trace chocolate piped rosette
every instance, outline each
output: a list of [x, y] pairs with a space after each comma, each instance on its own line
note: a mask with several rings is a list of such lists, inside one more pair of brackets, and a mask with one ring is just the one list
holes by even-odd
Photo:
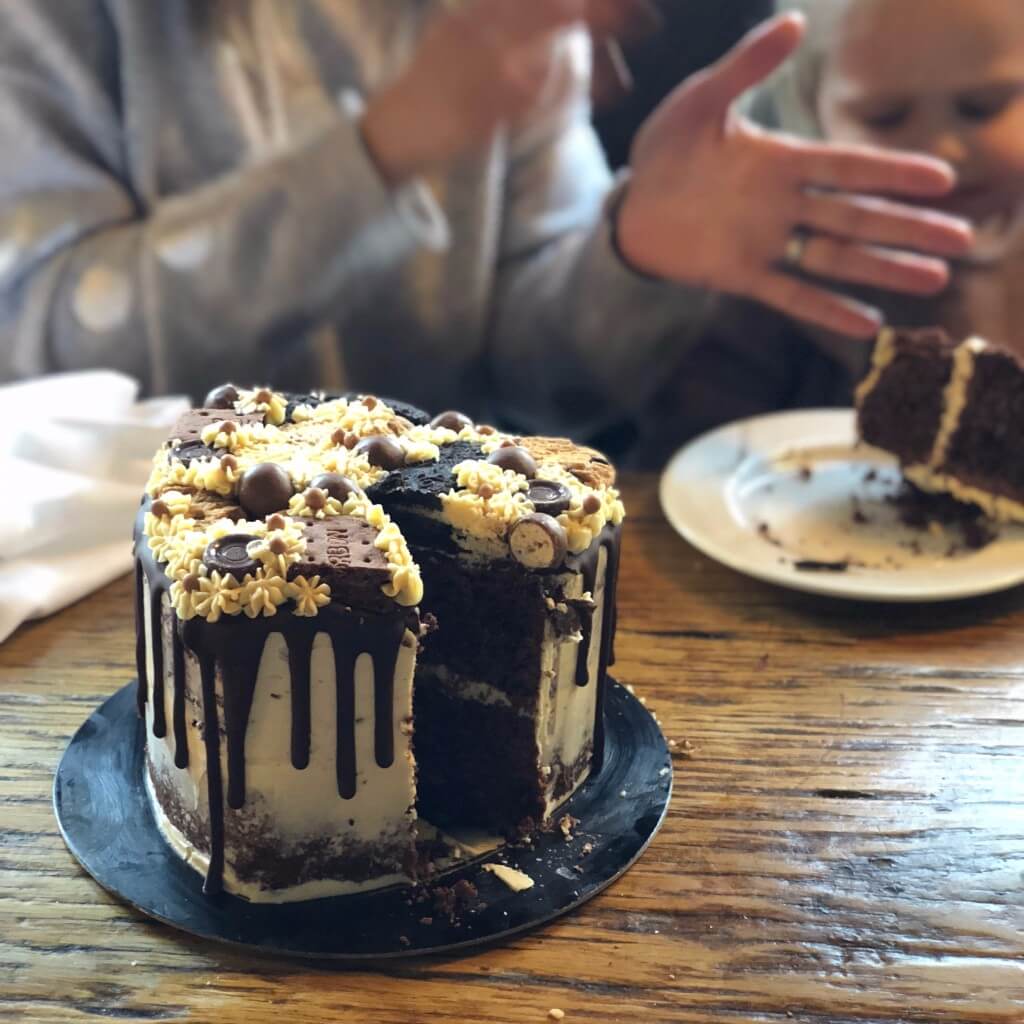
[[612, 646], [622, 504], [614, 487], [614, 470], [599, 453], [564, 440], [508, 436], [453, 411], [436, 416], [373, 397], [291, 396], [224, 385], [181, 419], [156, 457], [136, 529], [139, 699], [147, 727], [147, 785], [160, 828], [172, 847], [205, 878], [205, 888], [270, 902], [314, 898], [415, 880], [418, 870], [416, 819], [510, 831], [528, 819], [542, 826], [600, 762], [602, 697]]

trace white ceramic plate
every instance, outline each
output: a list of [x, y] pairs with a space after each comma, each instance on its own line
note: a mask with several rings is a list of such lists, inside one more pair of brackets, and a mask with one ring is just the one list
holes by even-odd
[[[998, 538], [980, 550], [968, 550], [958, 527], [921, 531], [903, 525], [898, 509], [888, 500], [902, 484], [895, 460], [877, 449], [857, 445], [853, 410], [811, 410], [768, 415], [728, 425], [692, 442], [671, 460], [661, 480], [661, 504], [670, 523], [687, 540], [709, 557], [752, 577], [802, 591], [856, 599], [892, 602], [942, 601], [991, 593], [1024, 583], [1024, 527], [998, 526]], [[844, 569], [809, 566], [800, 563], [822, 563]]]

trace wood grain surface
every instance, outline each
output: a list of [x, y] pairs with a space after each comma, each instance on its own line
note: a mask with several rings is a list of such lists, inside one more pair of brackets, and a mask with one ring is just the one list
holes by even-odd
[[809, 598], [746, 580], [704, 559], [671, 533], [658, 512], [653, 478], [626, 481], [630, 512], [623, 564], [618, 676], [646, 697], [677, 746], [675, 794], [667, 825], [638, 865], [609, 891], [566, 920], [501, 947], [462, 958], [411, 961], [379, 970], [341, 971], [245, 956], [194, 940], [138, 916], [101, 891], [67, 855], [49, 805], [52, 775], [65, 743], [93, 708], [132, 676], [131, 586], [125, 579], [50, 620], [26, 626], [0, 649], [0, 1019], [26, 1022], [153, 1021], [413, 1024], [422, 1021], [544, 1023], [551, 1008], [563, 1009], [566, 1023], [614, 1021], [845, 1024], [1024, 1022], [1024, 591], [942, 607], [887, 607]]

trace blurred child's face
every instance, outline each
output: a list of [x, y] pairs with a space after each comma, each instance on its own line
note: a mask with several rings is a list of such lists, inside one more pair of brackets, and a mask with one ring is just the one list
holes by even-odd
[[1024, 203], [1024, 0], [851, 0], [838, 38], [826, 61], [819, 108], [826, 136], [837, 141], [866, 143], [931, 153], [952, 163], [959, 172], [959, 186], [947, 203], [950, 210], [983, 223], [1010, 220]]

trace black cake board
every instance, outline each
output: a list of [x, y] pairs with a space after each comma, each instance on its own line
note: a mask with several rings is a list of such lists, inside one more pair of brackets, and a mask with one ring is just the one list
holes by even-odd
[[[135, 684], [126, 686], [95, 711], [72, 739], [60, 763], [54, 783], [54, 805], [61, 833], [71, 853], [101, 886], [145, 914], [190, 934], [272, 955], [359, 962], [469, 950], [545, 924], [585, 903], [621, 876], [642, 854], [664, 820], [671, 793], [672, 769], [669, 750], [660, 729], [646, 708], [622, 686], [610, 681], [606, 705], [606, 749], [602, 769], [568, 800], [556, 817], [568, 814], [581, 820], [568, 841], [559, 829], [533, 835], [531, 845], [508, 845], [441, 874], [419, 888], [395, 886], [370, 892], [285, 904], [255, 904], [227, 894], [209, 899], [201, 893], [202, 880], [167, 844], [156, 825], [144, 784], [144, 726], [137, 713]], [[476, 886], [480, 895], [453, 919], [433, 909], [433, 891], [465, 878]], [[533, 878], [534, 888], [516, 893], [483, 867], [484, 863], [505, 863]]]

